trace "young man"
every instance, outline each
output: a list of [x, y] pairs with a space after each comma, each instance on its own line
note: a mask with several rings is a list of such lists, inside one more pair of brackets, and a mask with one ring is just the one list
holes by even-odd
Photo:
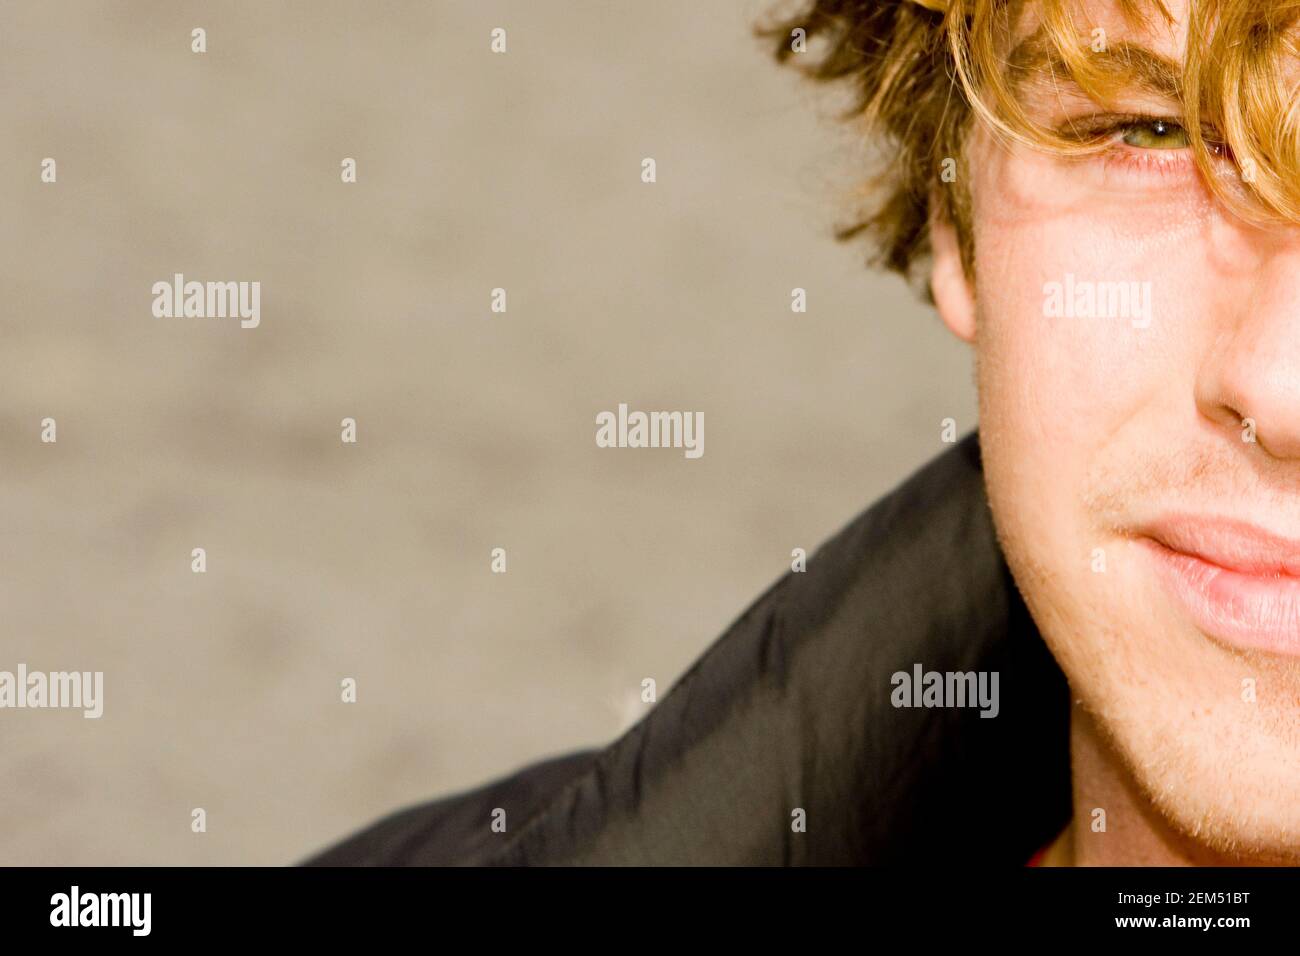
[[855, 84], [862, 128], [888, 145], [872, 208], [843, 235], [869, 234], [884, 266], [925, 280], [942, 321], [975, 352], [981, 427], [863, 515], [757, 601], [702, 657], [643, 721], [608, 747], [537, 764], [487, 787], [395, 815], [311, 861], [315, 863], [883, 863], [969, 859], [1016, 864], [1293, 864], [1300, 861], [1300, 227], [1300, 127], [1296, 94], [1300, 4], [1243, 0], [1077, 2], [1072, 0], [820, 0], [764, 30], [785, 60], [821, 80]]

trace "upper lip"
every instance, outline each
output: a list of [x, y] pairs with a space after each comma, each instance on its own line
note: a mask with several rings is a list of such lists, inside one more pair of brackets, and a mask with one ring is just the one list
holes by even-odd
[[1249, 522], [1227, 517], [1194, 515], [1178, 513], [1165, 515], [1143, 528], [1142, 533], [1169, 549], [1242, 574], [1275, 577], [1300, 577], [1300, 540], [1275, 534]]

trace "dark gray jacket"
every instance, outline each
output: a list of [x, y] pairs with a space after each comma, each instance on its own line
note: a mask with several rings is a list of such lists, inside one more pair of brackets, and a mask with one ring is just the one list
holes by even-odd
[[[804, 572], [785, 574], [716, 640], [639, 723], [604, 748], [567, 754], [525, 767], [490, 784], [392, 814], [307, 861], [307, 865], [512, 865], [575, 864], [798, 865], [986, 863], [1020, 865], [1061, 830], [1070, 815], [1067, 686], [1021, 601], [996, 541], [984, 491], [977, 434], [972, 433], [871, 507], [812, 555]], [[894, 673], [914, 674], [917, 664], [925, 671], [998, 673], [998, 713], [986, 719], [977, 707], [898, 707]], [[491, 829], [494, 808], [506, 810], [507, 832]]]

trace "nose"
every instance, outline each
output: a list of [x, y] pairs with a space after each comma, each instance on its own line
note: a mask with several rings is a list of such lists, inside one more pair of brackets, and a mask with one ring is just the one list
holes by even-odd
[[1243, 436], [1253, 431], [1255, 443], [1272, 458], [1300, 460], [1300, 241], [1295, 230], [1287, 229], [1288, 236], [1278, 240], [1259, 261], [1260, 268], [1250, 296], [1234, 309], [1198, 372], [1195, 386], [1197, 407], [1204, 417]]

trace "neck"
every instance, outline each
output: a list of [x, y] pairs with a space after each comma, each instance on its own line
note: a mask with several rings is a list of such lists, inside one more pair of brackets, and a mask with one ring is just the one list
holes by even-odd
[[1094, 718], [1076, 702], [1072, 708], [1070, 736], [1074, 818], [1046, 856], [1057, 865], [1092, 866], [1241, 866], [1249, 861], [1217, 854], [1174, 829], [1143, 794], [1122, 759], [1102, 733]]

